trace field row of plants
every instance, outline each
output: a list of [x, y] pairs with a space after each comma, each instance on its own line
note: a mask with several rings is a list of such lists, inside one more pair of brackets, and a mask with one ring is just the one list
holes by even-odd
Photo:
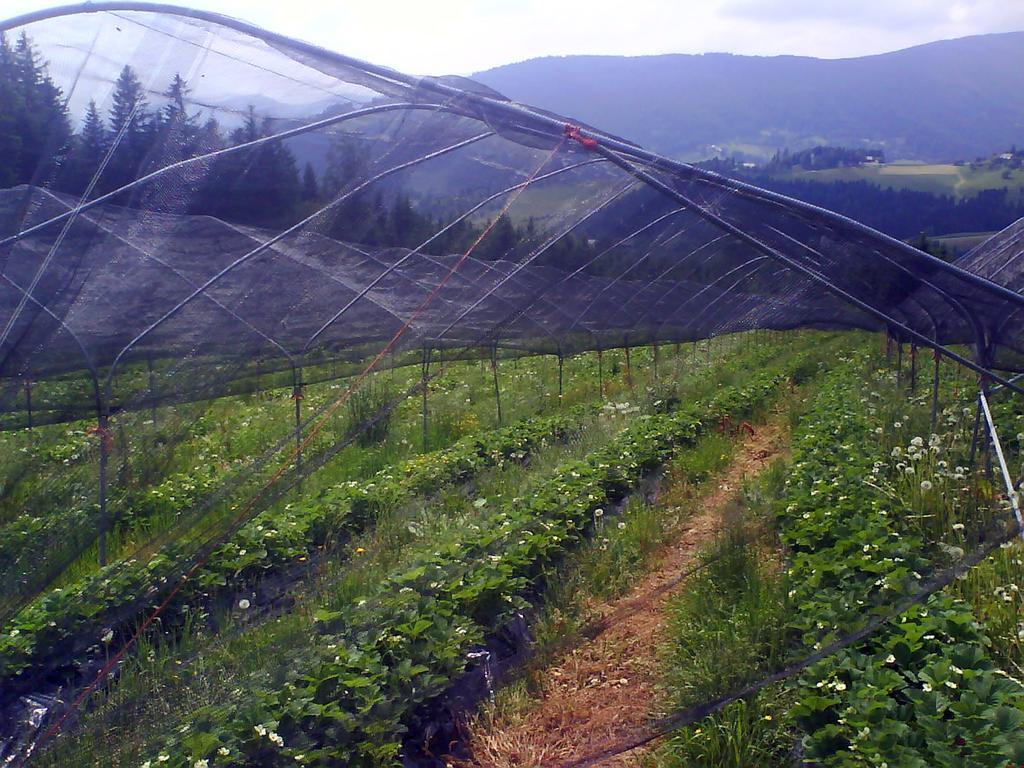
[[[928, 434], [925, 411], [892, 392], [890, 373], [870, 372], [870, 393], [857, 384], [867, 364], [860, 358], [837, 370], [829, 379], [798, 431], [792, 467], [780, 509], [781, 537], [790, 554], [788, 604], [794, 618], [788, 626], [808, 651], [829, 643], [918, 589], [927, 575], [961, 556], [1002, 512], [991, 500], [984, 476], [965, 467], [969, 434], [958, 405], [946, 408], [940, 434]], [[803, 742], [805, 758], [818, 764], [841, 766], [1004, 766], [1024, 763], [1024, 686], [1000, 667], [990, 650], [993, 640], [966, 600], [940, 592], [865, 641], [810, 668], [797, 682], [794, 716], [807, 735]]]
[[[550, 441], [564, 440], [595, 414], [598, 408], [579, 406], [562, 414], [528, 421], [461, 440], [449, 449], [415, 456], [390, 469], [383, 470], [367, 482], [349, 481], [324, 489], [313, 498], [265, 511], [240, 528], [206, 560], [163, 614], [163, 626], [173, 623], [175, 611], [198, 600], [209, 601], [223, 594], [231, 595], [267, 575], [272, 569], [304, 562], [325, 545], [337, 546], [364, 528], [379, 510], [454, 483], [463, 482], [483, 469], [526, 460], [532, 451]], [[85, 647], [119, 642], [158, 598], [163, 587], [180, 572], [190, 553], [180, 543], [172, 543], [145, 561], [129, 560], [110, 565], [74, 588], [57, 589], [23, 610], [0, 639], [0, 679], [9, 682], [23, 675], [57, 671], [72, 664]]]
[[[148, 545], [144, 536], [135, 548], [152, 554], [129, 557], [100, 571], [90, 566], [77, 579], [62, 575], [59, 587], [28, 605], [0, 632], [0, 679], [20, 683], [7, 689], [10, 694], [30, 688], [44, 675], [58, 682], [86, 657], [101, 655], [122, 640], [182, 569], [180, 565], [196, 545], [184, 542], [192, 525], [200, 535], [208, 535], [209, 523], [202, 515], [206, 493], [218, 472], [206, 471], [207, 459], [253, 450], [252, 425], [280, 418], [271, 393], [252, 402], [221, 403], [186, 424], [195, 446], [174, 446], [177, 453], [196, 455], [201, 461], [196, 473], [178, 472], [135, 494], [139, 507], [164, 509], [150, 517], [164, 517], [175, 524], [174, 542]], [[593, 362], [582, 355], [572, 361], [578, 375], [570, 396], [579, 401], [589, 392], [591, 399], [569, 411], [561, 410], [534, 423], [520, 423], [512, 431], [481, 432], [429, 457], [414, 453], [394, 470], [385, 469], [363, 482], [324, 482], [353, 468], [353, 460], [320, 471], [316, 479], [297, 490], [289, 504], [279, 504], [242, 529], [197, 572], [161, 618], [164, 629], [176, 626], [179, 610], [196, 602], [208, 606], [217, 598], [228, 598], [251, 584], [284, 571], [294, 580], [314, 551], [328, 543], [335, 545], [362, 529], [374, 511], [414, 496], [431, 493], [443, 485], [463, 482], [481, 468], [492, 465], [502, 450], [525, 462], [531, 449], [550, 436], [560, 440], [596, 412], [595, 391], [589, 382]], [[445, 371], [431, 384], [433, 396], [444, 408], [431, 418], [443, 420], [480, 397], [475, 364]], [[652, 382], [644, 397], [654, 403], [654, 391], [663, 392], [668, 403], [679, 387], [693, 387], [711, 378], [710, 354], [680, 370], [681, 359], [669, 356], [667, 362], [679, 375], [660, 386], [647, 370], [637, 377]], [[511, 393], [524, 409], [535, 405], [522, 392], [538, 388], [537, 373], [544, 360], [518, 360], [507, 374]], [[739, 344], [719, 344], [716, 375], [737, 370], [737, 361], [745, 358]], [[66, 441], [62, 430], [36, 449], [52, 452]], [[362, 463], [381, 446], [354, 446], [351, 453]], [[335, 384], [311, 394], [312, 405], [319, 405], [340, 385]], [[609, 375], [629, 375], [611, 354]], [[624, 383], [612, 377], [609, 390], [620, 391]], [[638, 350], [633, 355], [642, 362], [651, 350]], [[396, 371], [385, 375], [405, 379], [410, 371]], [[221, 416], [230, 428], [217, 427]], [[412, 420], [418, 427], [419, 413]]]
[[[83, 717], [66, 739], [60, 739], [57, 750], [47, 750], [48, 765], [104, 763], [108, 758], [137, 766], [146, 745], [165, 731], [167, 721], [185, 725], [200, 706], [234, 697], [232, 692], [265, 686], [280, 654], [274, 648], [289, 648], [313, 635], [315, 610], [344, 595], [362, 595], [433, 540], [445, 543], [452, 532], [476, 523], [508, 500], [530, 497], [534, 487], [565, 461], [589, 455], [643, 413], [663, 413], [673, 410], [680, 400], [711, 395], [720, 384], [744, 380], [750, 370], [777, 356], [779, 345], [730, 338], [714, 345], [715, 351], [673, 359], [662, 354], [659, 377], [650, 369], [633, 367], [634, 390], [629, 388], [624, 376], [605, 381], [608, 392], [630, 400], [586, 404], [596, 411], [594, 418], [584, 419], [578, 434], [530, 454], [524, 462], [511, 461], [468, 477], [467, 481], [378, 510], [373, 525], [344, 545], [323, 551], [306, 561], [269, 569], [253, 586], [217, 602], [200, 601], [197, 611], [183, 612], [179, 639], [166, 633], [145, 638], [121, 667], [116, 680], [101, 688], [82, 712]], [[507, 378], [530, 377], [539, 361], [525, 359], [510, 367]], [[302, 484], [301, 498], [313, 500], [319, 493], [314, 483]], [[598, 389], [581, 380], [576, 383], [596, 397]], [[443, 388], [461, 390], [462, 381], [453, 380]], [[643, 360], [644, 350], [634, 350], [634, 362]]]
[[[835, 367], [795, 422], [793, 462], [775, 464], [744, 494], [722, 538], [707, 555], [708, 567], [675, 602], [665, 661], [670, 710], [685, 709], [747, 685], [847, 635], [917, 591], [931, 574], [963, 557], [983, 536], [1009, 519], [1008, 505], [997, 498], [1001, 479], [984, 472], [981, 443], [976, 469], [969, 466], [974, 411], [969, 392], [954, 375], [944, 376], [936, 432], [930, 432], [930, 393], [910, 394], [869, 355], [859, 351]], [[1021, 550], [1019, 543], [1001, 548], [954, 585], [887, 624], [873, 636], [810, 667], [793, 680], [767, 688], [674, 735], [654, 756], [653, 764], [663, 768], [698, 764], [722, 768], [802, 762], [833, 766], [998, 766], [1018, 766], [1024, 753], [1024, 687], [1020, 684]], [[997, 408], [1004, 424], [1020, 423], [1010, 400]], [[1022, 461], [1015, 437], [1006, 434], [1011, 465]]]
[[[108, 525], [107, 546], [110, 561], [129, 556], [156, 537], [171, 538], [201, 522], [228, 487], [240, 496], [263, 475], [259, 470], [270, 446], [289, 448], [294, 434], [295, 405], [290, 387], [202, 403], [168, 406], [155, 411], [121, 412], [111, 419], [107, 520], [102, 520], [98, 510], [99, 436], [89, 421], [0, 433], [0, 532], [0, 575], [8, 587], [0, 597], [0, 622], [16, 607], [48, 586], [64, 585], [97, 569], [97, 534], [102, 524]], [[309, 455], [343, 441], [350, 441], [311, 482], [325, 486], [342, 479], [367, 478], [380, 469], [426, 449], [445, 448], [461, 437], [501, 424], [496, 419], [494, 375], [489, 366], [468, 361], [449, 361], [430, 367], [428, 419], [422, 419], [420, 397], [409, 398], [380, 418], [383, 406], [421, 379], [419, 365], [379, 372], [370, 378], [329, 421], [305, 453]], [[505, 423], [536, 415], [545, 415], [600, 398], [597, 355], [588, 353], [565, 358], [564, 394], [558, 390], [559, 376], [556, 359], [539, 357], [500, 361], [498, 380]], [[649, 347], [632, 351], [633, 367], [623, 366], [623, 350], [604, 352], [603, 390], [609, 398], [656, 383]], [[344, 382], [326, 381], [303, 388], [302, 414], [307, 417], [334, 401], [344, 390]], [[692, 356], [678, 346], [661, 349], [662, 373], [684, 373], [693, 366]]]
[[570, 461], [533, 487], [529, 495], [499, 504], [479, 522], [455, 530], [442, 542], [432, 542], [429, 550], [414, 552], [377, 584], [360, 595], [346, 594], [317, 613], [317, 632], [303, 648], [292, 648], [266, 688], [246, 691], [244, 702], [211, 706], [194, 713], [188, 724], [150, 757], [151, 766], [343, 764], [357, 766], [391, 764], [398, 756], [404, 734], [417, 725], [423, 703], [442, 695], [470, 663], [467, 654], [521, 611], [542, 591], [546, 575], [565, 553], [587, 537], [609, 506], [630, 492], [645, 475], [727, 416], [742, 418], [767, 401], [794, 374], [803, 376], [817, 367], [803, 356], [767, 362], [768, 352], [750, 366], [761, 369], [742, 383], [720, 389], [701, 402], [691, 402], [668, 414], [645, 415], [585, 459]]

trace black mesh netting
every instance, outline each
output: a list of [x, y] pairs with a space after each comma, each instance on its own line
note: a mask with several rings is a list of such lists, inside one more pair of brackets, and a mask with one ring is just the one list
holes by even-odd
[[6, 411], [24, 409], [24, 382], [62, 374], [85, 382], [37, 397], [53, 418], [238, 391], [258, 360], [264, 370], [422, 347], [504, 347], [549, 353], [703, 337], [744, 329], [816, 326], [886, 327], [909, 342], [976, 345], [980, 364], [1013, 363], [1022, 298], [999, 287], [1013, 284], [1012, 265], [965, 272], [836, 215], [658, 157], [594, 130], [566, 136], [567, 120], [531, 110], [463, 79], [410, 78], [240, 25], [187, 12], [129, 10], [124, 8], [49, 17], [8, 28], [7, 56], [16, 59], [21, 33], [49, 65], [44, 71], [62, 108], [41, 115], [31, 139], [12, 159], [8, 187], [1, 192], [0, 366]]
[[[515, 103], [467, 79], [409, 77], [211, 14], [130, 3], [94, 3], [1, 23], [0, 64], [0, 429], [87, 420], [100, 465], [67, 461], [61, 480], [78, 483], [67, 515], [9, 530], [5, 574], [0, 620], [13, 616], [100, 539], [99, 560], [105, 564], [111, 511], [132, 506], [126, 469], [107, 465], [132, 453], [117, 418], [179, 404], [137, 443], [155, 452], [191, 433], [207, 404], [223, 397], [284, 386], [294, 392], [278, 431], [217, 477], [146, 545], [149, 554], [169, 545], [181, 565], [162, 582], [175, 584], [231, 532], [274, 504], [359, 436], [351, 427], [328, 439], [308, 428], [339, 403], [302, 404], [305, 385], [337, 379], [354, 391], [375, 371], [423, 362], [423, 378], [391, 389], [358, 426], [365, 432], [411, 394], [426, 390], [430, 366], [442, 361], [539, 354], [563, 358], [580, 352], [699, 340], [752, 329], [867, 329], [937, 350], [999, 383], [1022, 366], [1021, 222], [951, 265], [836, 214], [653, 153], [575, 121]], [[137, 619], [143, 596], [110, 619], [110, 627]], [[11, 474], [34, 472], [29, 458]]]

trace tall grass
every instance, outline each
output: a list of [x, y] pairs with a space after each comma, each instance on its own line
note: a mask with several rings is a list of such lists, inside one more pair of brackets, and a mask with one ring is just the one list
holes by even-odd
[[[784, 578], [763, 557], [763, 543], [757, 540], [757, 530], [747, 518], [742, 502], [730, 508], [727, 527], [715, 544], [702, 556], [706, 567], [671, 605], [665, 660], [667, 671], [667, 708], [674, 711], [709, 700], [752, 681], [781, 661], [786, 651], [786, 590]], [[781, 764], [793, 745], [784, 727], [788, 698], [780, 688], [770, 688], [749, 699], [732, 704], [715, 715], [679, 732], [650, 758], [653, 764], [664, 768], [695, 765], [734, 768]]]

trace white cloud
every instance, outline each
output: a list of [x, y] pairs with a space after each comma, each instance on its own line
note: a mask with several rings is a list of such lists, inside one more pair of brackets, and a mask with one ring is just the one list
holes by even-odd
[[[318, 0], [190, 0], [197, 7], [245, 19], [263, 27], [357, 57], [418, 74], [466, 73], [535, 56], [586, 53], [633, 55], [673, 52], [726, 51], [757, 55], [788, 54], [840, 57], [877, 53], [943, 38], [1024, 28], [1024, 3], [1020, 0], [706, 0], [702, 2], [671, 0], [584, 0], [566, 3], [536, 0], [434, 0], [324, 3]], [[2, 0], [0, 15], [6, 17], [47, 7], [51, 0]]]

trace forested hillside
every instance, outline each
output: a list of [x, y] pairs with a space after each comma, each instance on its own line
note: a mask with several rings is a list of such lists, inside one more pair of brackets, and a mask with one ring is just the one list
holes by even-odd
[[661, 152], [693, 161], [735, 151], [765, 161], [779, 148], [798, 150], [821, 144], [884, 149], [888, 158], [939, 161], [976, 157], [1021, 141], [1024, 119], [1024, 31], [941, 41], [880, 55], [846, 59], [820, 59], [792, 56], [758, 57], [716, 53], [694, 55], [546, 57], [515, 63], [478, 73], [473, 77], [511, 98], [585, 121]]

